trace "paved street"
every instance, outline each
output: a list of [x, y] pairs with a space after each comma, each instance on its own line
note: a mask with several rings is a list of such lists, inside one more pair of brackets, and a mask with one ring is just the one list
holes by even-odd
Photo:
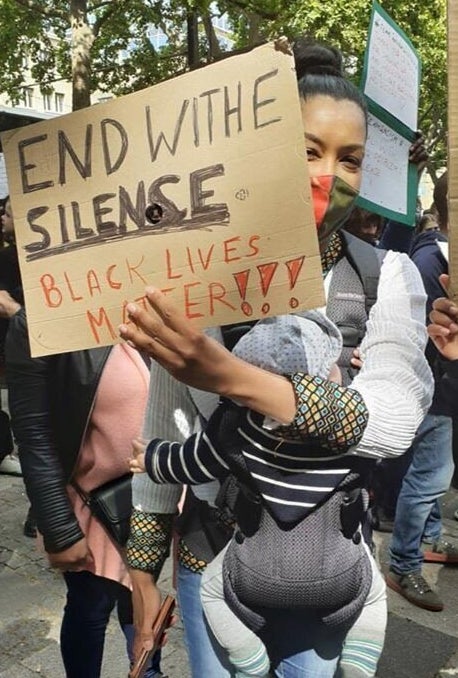
[[[34, 540], [22, 536], [22, 524], [27, 511], [27, 501], [24, 495], [22, 479], [0, 475], [0, 678], [65, 678], [58, 644], [60, 623], [65, 591], [60, 575], [48, 568], [46, 560], [35, 550]], [[102, 676], [106, 678], [126, 678], [128, 671], [124, 646], [124, 638], [114, 617], [107, 635]], [[171, 678], [190, 678], [182, 638], [181, 624], [179, 624], [169, 633], [169, 641], [163, 651], [163, 671]], [[173, 592], [171, 570], [169, 565], [162, 574], [161, 585], [164, 593]]]
[[[34, 541], [22, 536], [22, 523], [28, 508], [21, 479], [0, 475], [0, 678], [64, 678], [58, 645], [59, 625], [64, 595], [64, 589], [59, 575], [49, 569], [41, 555], [34, 548]], [[429, 565], [424, 568], [428, 580], [439, 587], [447, 607], [442, 613], [432, 613], [418, 609], [394, 593], [389, 592], [389, 604], [390, 614], [387, 643], [378, 674], [379, 678], [447, 678], [458, 675], [458, 568]], [[114, 619], [110, 626], [106, 646], [103, 678], [126, 678], [127, 672], [122, 636]], [[163, 670], [171, 678], [190, 678], [182, 642], [182, 631], [179, 625], [170, 632], [170, 639], [164, 651]], [[458, 538], [458, 523], [452, 519], [453, 510], [458, 507], [458, 492], [451, 491], [445, 501], [446, 529]], [[377, 535], [380, 560], [383, 568], [389, 535]], [[170, 564], [165, 570], [161, 583], [164, 592], [172, 591]]]

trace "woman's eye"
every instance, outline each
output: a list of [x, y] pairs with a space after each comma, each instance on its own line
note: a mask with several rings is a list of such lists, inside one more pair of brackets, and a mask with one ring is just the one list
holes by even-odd
[[312, 148], [306, 148], [306, 152], [307, 158], [308, 160], [312, 160], [318, 157], [318, 153], [316, 149]]
[[362, 159], [356, 156], [346, 156], [341, 159], [342, 163], [350, 169], [355, 170], [361, 168], [362, 164]]

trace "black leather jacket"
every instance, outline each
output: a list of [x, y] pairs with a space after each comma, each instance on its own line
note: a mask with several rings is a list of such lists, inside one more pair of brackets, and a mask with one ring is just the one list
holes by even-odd
[[9, 404], [14, 435], [17, 443], [27, 492], [48, 552], [58, 552], [70, 547], [84, 536], [74, 514], [65, 488], [73, 473], [89, 419], [101, 374], [111, 349], [106, 347], [36, 358], [31, 358], [30, 353], [25, 313], [22, 309], [10, 321], [5, 348]]

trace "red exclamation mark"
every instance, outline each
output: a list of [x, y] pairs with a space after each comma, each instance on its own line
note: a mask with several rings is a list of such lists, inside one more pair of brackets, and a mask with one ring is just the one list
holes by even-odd
[[[261, 286], [261, 290], [264, 297], [266, 296], [268, 292], [275, 272], [278, 267], [278, 262], [270, 262], [272, 263], [262, 264], [257, 267], [260, 276]], [[267, 314], [270, 310], [270, 304], [266, 302], [263, 305], [261, 310], [263, 314]]]
[[[303, 265], [306, 256], [303, 256], [298, 258], [285, 262], [288, 272], [290, 283], [290, 291], [294, 288]], [[293, 309], [297, 308], [299, 304], [299, 300], [295, 297], [290, 297], [290, 307]]]
[[236, 273], [233, 274], [240, 295], [243, 301], [241, 305], [241, 309], [245, 316], [251, 316], [253, 312], [251, 305], [246, 301], [246, 295], [248, 283], [248, 279], [250, 274], [250, 270], [249, 269]]

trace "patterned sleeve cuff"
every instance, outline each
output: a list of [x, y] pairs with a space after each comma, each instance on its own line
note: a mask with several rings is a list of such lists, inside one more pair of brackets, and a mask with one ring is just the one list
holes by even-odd
[[157, 581], [164, 563], [169, 554], [174, 516], [169, 514], [156, 514], [144, 512], [133, 508], [130, 524], [130, 534], [127, 546], [127, 562], [131, 568], [151, 573]]
[[298, 373], [290, 377], [296, 394], [297, 408], [294, 420], [289, 426], [280, 428], [275, 431], [285, 438], [307, 440], [314, 439], [322, 448], [338, 452], [342, 452], [357, 444], [362, 437], [368, 421], [368, 411], [361, 395], [356, 391], [347, 387], [343, 387], [319, 377]]

